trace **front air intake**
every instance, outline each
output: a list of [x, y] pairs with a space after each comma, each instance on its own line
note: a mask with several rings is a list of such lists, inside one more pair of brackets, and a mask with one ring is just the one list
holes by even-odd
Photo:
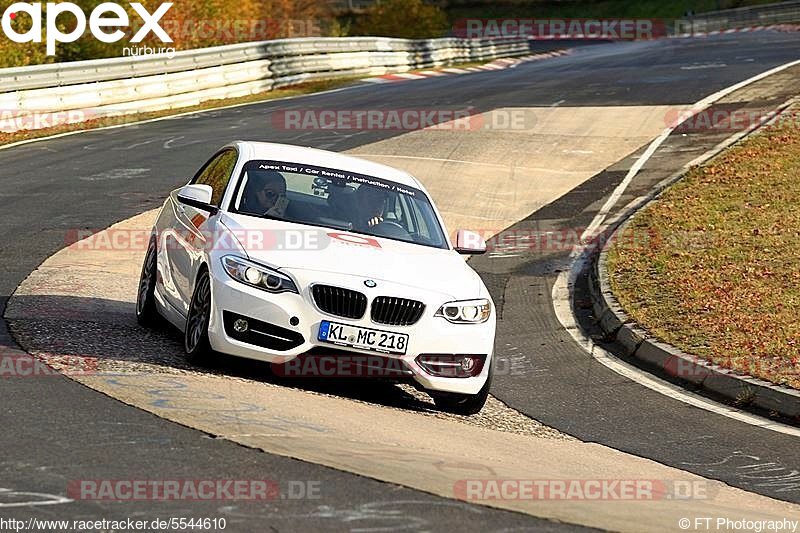
[[223, 320], [226, 334], [233, 339], [250, 344], [277, 351], [287, 351], [303, 344], [305, 338], [298, 332], [293, 330], [228, 311], [223, 311]]

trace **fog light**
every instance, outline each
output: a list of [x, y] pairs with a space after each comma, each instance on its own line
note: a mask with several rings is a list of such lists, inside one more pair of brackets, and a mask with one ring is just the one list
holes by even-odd
[[436, 377], [459, 378], [464, 378], [477, 376], [481, 373], [486, 357], [485, 355], [438, 354], [423, 354], [417, 357], [416, 361], [425, 372]]
[[249, 327], [247, 320], [243, 319], [238, 319], [233, 322], [233, 327], [236, 332], [243, 333], [247, 331]]
[[472, 370], [474, 369], [475, 365], [476, 364], [474, 359], [470, 357], [465, 357], [461, 362], [461, 369], [466, 372], [471, 374]]

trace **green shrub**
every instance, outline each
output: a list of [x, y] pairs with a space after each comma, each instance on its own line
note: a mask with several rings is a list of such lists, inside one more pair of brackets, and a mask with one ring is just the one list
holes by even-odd
[[448, 21], [445, 12], [437, 6], [425, 3], [421, 0], [383, 0], [370, 7], [365, 15], [358, 20], [353, 29], [353, 35], [366, 35], [415, 39], [441, 37], [448, 31]]

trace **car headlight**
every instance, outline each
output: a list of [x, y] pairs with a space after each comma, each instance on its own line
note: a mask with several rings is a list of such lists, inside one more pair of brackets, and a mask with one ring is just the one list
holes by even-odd
[[456, 301], [446, 303], [439, 309], [435, 315], [444, 318], [452, 323], [483, 323], [489, 319], [491, 312], [491, 303], [486, 299], [478, 299], [474, 300]]
[[239, 257], [229, 255], [222, 258], [222, 263], [225, 270], [233, 279], [254, 287], [274, 293], [290, 292], [299, 293], [294, 281], [286, 275], [276, 270], [250, 261]]

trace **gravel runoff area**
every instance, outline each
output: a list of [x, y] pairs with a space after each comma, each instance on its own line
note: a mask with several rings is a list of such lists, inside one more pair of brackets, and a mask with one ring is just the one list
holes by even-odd
[[722, 367], [795, 388], [800, 388], [800, 271], [800, 251], [797, 246], [800, 233], [800, 135], [798, 107], [793, 109], [768, 127], [695, 170], [636, 215], [611, 246], [608, 255], [608, 268], [613, 292], [629, 316], [652, 334], [688, 353], [711, 360]]
[[22, 347], [51, 367], [79, 381], [84, 370], [90, 367], [93, 374], [212, 374], [226, 376], [231, 382], [258, 381], [265, 387], [291, 387], [313, 394], [341, 397], [390, 409], [412, 411], [424, 416], [453, 420], [488, 429], [554, 439], [571, 439], [573, 438], [526, 416], [491, 397], [479, 415], [466, 417], [437, 411], [429, 396], [407, 384], [371, 383], [367, 379], [340, 383], [308, 380], [293, 383], [297, 378], [278, 378], [271, 374], [268, 365], [257, 362], [230, 358], [217, 366], [208, 368], [193, 366], [184, 359], [182, 352], [182, 335], [176, 330], [147, 331], [135, 325], [112, 325], [94, 322], [61, 320], [9, 320], [10, 329]]

